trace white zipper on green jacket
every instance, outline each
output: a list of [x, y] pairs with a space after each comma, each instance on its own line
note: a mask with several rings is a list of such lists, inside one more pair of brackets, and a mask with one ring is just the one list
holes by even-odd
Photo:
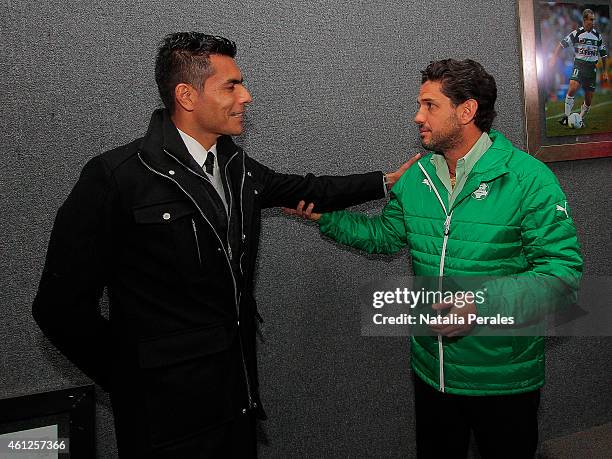
[[[435, 193], [443, 209], [446, 218], [444, 224], [444, 234], [442, 250], [440, 261], [438, 287], [439, 291], [442, 291], [444, 270], [444, 265], [449, 231], [453, 210], [449, 214], [440, 195], [431, 178], [422, 165], [418, 163], [419, 167], [425, 175], [430, 186]], [[439, 366], [439, 388], [441, 392], [445, 392], [444, 369], [444, 357], [443, 338], [439, 333], [438, 336]]]

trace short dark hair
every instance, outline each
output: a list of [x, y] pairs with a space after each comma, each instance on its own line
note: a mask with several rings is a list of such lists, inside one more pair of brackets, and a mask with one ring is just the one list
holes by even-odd
[[211, 75], [212, 71], [209, 58], [211, 54], [225, 55], [234, 58], [236, 54], [236, 47], [235, 43], [225, 38], [196, 32], [178, 32], [167, 35], [159, 46], [155, 68], [155, 77], [161, 99], [168, 110], [173, 113], [175, 107], [174, 92], [177, 85], [181, 83], [186, 83], [190, 84], [199, 90], [203, 87], [205, 80]]
[[480, 63], [470, 59], [460, 60], [447, 59], [438, 61], [432, 61], [422, 73], [422, 83], [428, 81], [441, 82], [441, 92], [448, 97], [455, 107], [469, 99], [477, 100], [478, 108], [474, 122], [477, 127], [483, 132], [488, 132], [496, 115], [494, 107], [497, 95], [496, 80], [486, 71]]

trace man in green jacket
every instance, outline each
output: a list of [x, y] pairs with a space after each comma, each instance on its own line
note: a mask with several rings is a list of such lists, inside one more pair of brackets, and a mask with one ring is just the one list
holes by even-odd
[[[303, 201], [293, 213], [319, 222], [321, 232], [339, 242], [372, 253], [395, 253], [408, 244], [415, 276], [437, 277], [487, 276], [485, 301], [478, 304], [440, 303], [432, 307], [466, 319], [470, 313], [483, 318], [496, 316], [515, 317], [519, 323], [534, 321], [553, 307], [574, 301], [582, 269], [582, 260], [574, 226], [565, 197], [555, 176], [546, 165], [516, 148], [500, 133], [491, 129], [497, 92], [495, 79], [476, 61], [447, 59], [431, 63], [423, 72], [415, 119], [424, 149], [431, 151], [410, 168], [391, 190], [391, 198], [381, 215], [373, 218], [345, 211], [322, 214], [314, 213], [312, 204], [305, 208]], [[541, 388], [544, 383], [544, 339], [540, 336], [485, 336], [468, 320], [430, 326], [437, 336], [415, 336], [411, 338], [412, 367], [414, 371], [418, 457], [466, 457], [472, 431], [483, 457], [533, 457], [537, 447], [537, 413]]]

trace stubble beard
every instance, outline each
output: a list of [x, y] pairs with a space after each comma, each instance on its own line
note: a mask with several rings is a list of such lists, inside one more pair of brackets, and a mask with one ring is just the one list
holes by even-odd
[[428, 142], [422, 141], [422, 146], [427, 150], [442, 154], [455, 148], [462, 143], [462, 137], [463, 139], [461, 128], [455, 115], [454, 115], [447, 118], [446, 128], [441, 132], [431, 133], [431, 140]]

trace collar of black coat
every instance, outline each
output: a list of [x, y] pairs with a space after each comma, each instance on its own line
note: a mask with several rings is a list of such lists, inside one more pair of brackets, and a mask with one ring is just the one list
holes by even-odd
[[[185, 166], [198, 172], [201, 169], [195, 160], [188, 151], [176, 127], [170, 117], [169, 112], [165, 109], [157, 109], [153, 113], [146, 133], [140, 145], [140, 150], [144, 152], [154, 160], [159, 163], [163, 163], [163, 157], [168, 153], [175, 158]], [[224, 166], [230, 158], [239, 149], [234, 143], [230, 136], [220, 136], [217, 141], [217, 151], [220, 168]]]

